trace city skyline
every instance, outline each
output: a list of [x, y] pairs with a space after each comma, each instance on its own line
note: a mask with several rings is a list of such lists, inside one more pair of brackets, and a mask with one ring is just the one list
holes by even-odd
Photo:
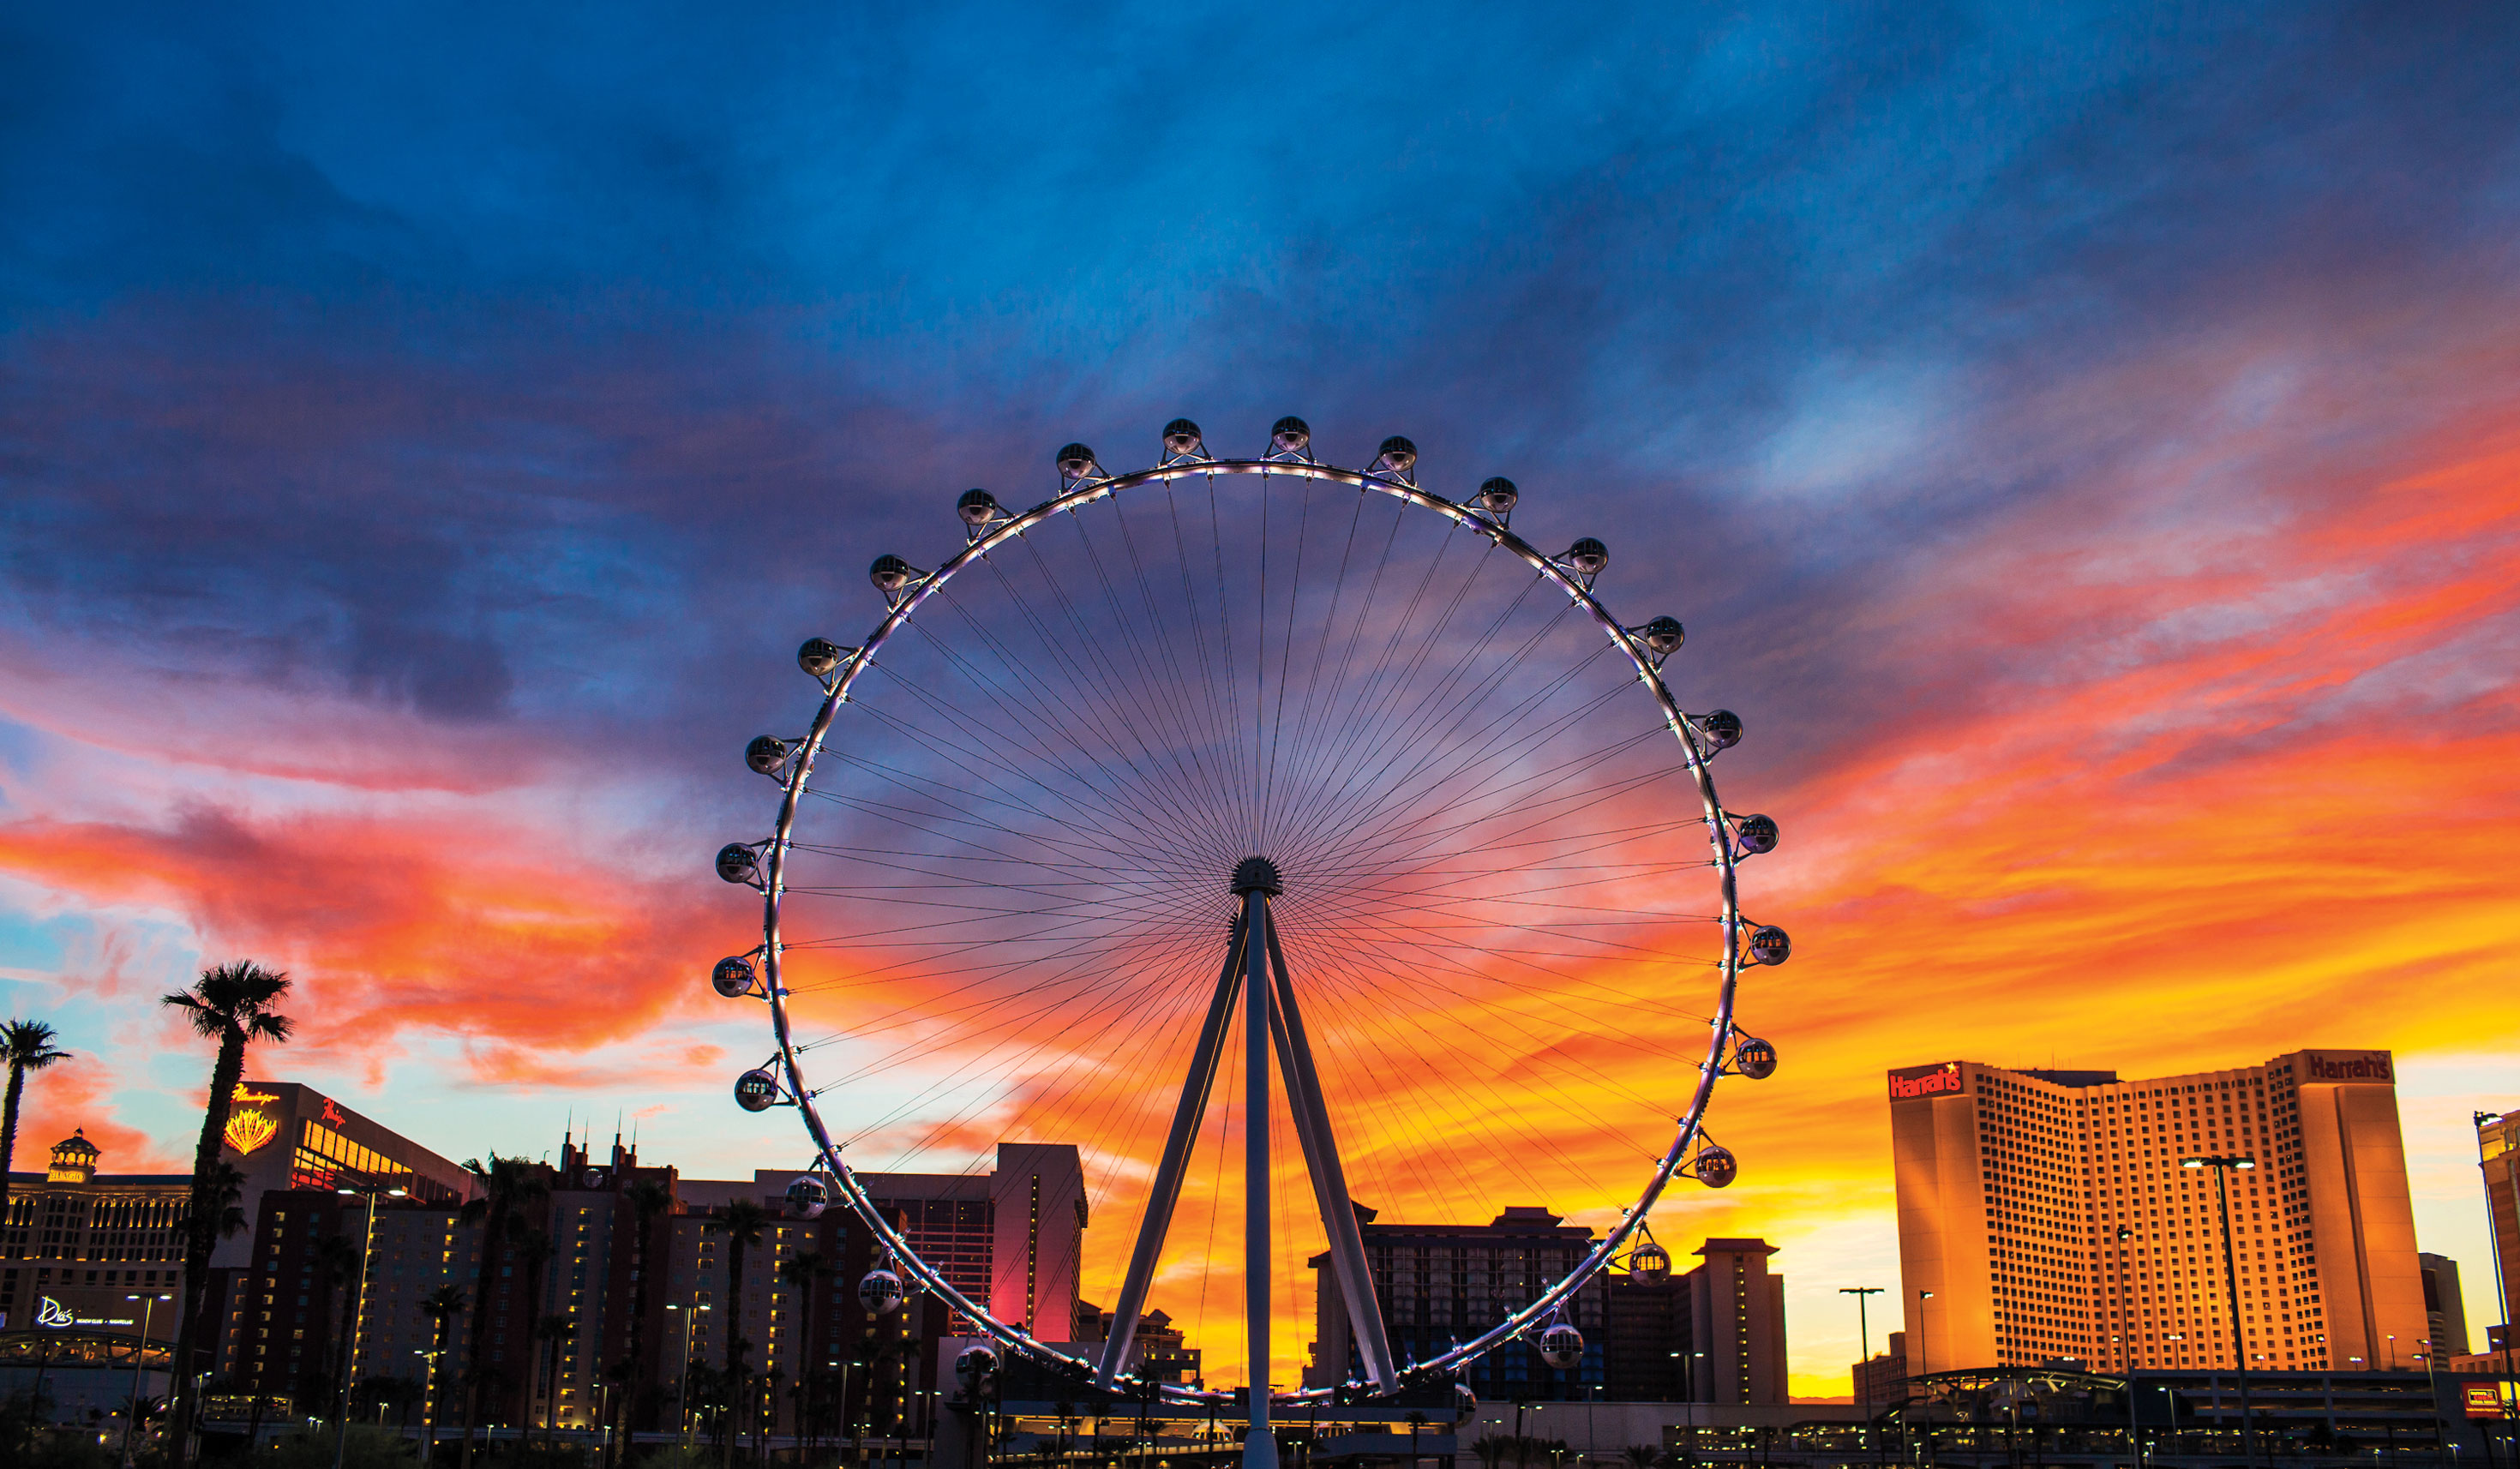
[[[1898, 1286], [1884, 1069], [1945, 1062], [2173, 1074], [2328, 1046], [2395, 1053], [2419, 1245], [2476, 1269], [2488, 1257], [2469, 1113], [2510, 1109], [2520, 922], [2500, 871], [2520, 811], [2520, 207], [2508, 184], [2520, 22], [2507, 14], [2307, 12], [2275, 33], [2229, 19], [1634, 17], [1584, 31], [1513, 15], [1185, 14], [1107, 26], [987, 7], [943, 23], [789, 15], [479, 35], [456, 20], [34, 17], [0, 65], [23, 104], [0, 136], [0, 1012], [54, 1023], [73, 1058], [30, 1081], [17, 1162], [82, 1126], [115, 1172], [178, 1168], [189, 1156], [208, 1057], [154, 1001], [208, 964], [249, 957], [292, 972], [298, 1039], [252, 1058], [452, 1157], [543, 1153], [572, 1117], [716, 1178], [802, 1163], [790, 1119], [738, 1113], [726, 1089], [767, 1043], [706, 981], [759, 930], [708, 858], [768, 819], [744, 741], [800, 722], [799, 640], [857, 637], [880, 611], [868, 561], [959, 548], [958, 494], [1036, 504], [1071, 440], [1135, 467], [1177, 414], [1238, 453], [1298, 413], [1343, 464], [1403, 433], [1445, 494], [1512, 475], [1533, 536], [1603, 538], [1615, 604], [1687, 623], [1674, 680], [1746, 728], [1721, 765], [1727, 796], [1783, 830], [1743, 881], [1749, 913], [1792, 930], [1794, 962], [1745, 985], [1742, 1021], [1781, 1052], [1775, 1078], [1721, 1091], [1709, 1125], [1743, 1166], [1732, 1189], [1675, 1192], [1654, 1216], [1666, 1238], [1762, 1236], [1782, 1252], [1796, 1393], [1841, 1393], [1857, 1331], [1840, 1286]], [[1589, 1012], [1582, 1062], [1610, 1109], [1661, 1103], [1703, 1031]], [[1245, 56], [1313, 34], [1321, 49], [1255, 104], [1162, 94], [1188, 32]], [[1481, 1195], [1601, 1227], [1621, 1192], [1479, 1178]], [[1359, 1199], [1404, 1219], [1442, 1199], [1362, 1135]], [[923, 1158], [903, 1133], [864, 1143], [874, 1167], [923, 1167], [997, 1139], [987, 1126]], [[1520, 1038], [1499, 1026], [1434, 1075], [1459, 1079]], [[1370, 73], [1409, 107], [1360, 107], [1344, 78]], [[1547, 1089], [1503, 1067], [1499, 1111]], [[1613, 1148], [1565, 1139], [1567, 1179]], [[1287, 1381], [1306, 1334], [1279, 1327]]]

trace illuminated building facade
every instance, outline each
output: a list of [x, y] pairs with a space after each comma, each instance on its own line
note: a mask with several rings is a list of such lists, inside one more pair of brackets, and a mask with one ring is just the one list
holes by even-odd
[[2477, 1124], [2481, 1165], [2493, 1230], [2493, 1243], [2502, 1296], [2498, 1326], [2520, 1319], [2520, 1109], [2494, 1116], [2481, 1116]]
[[115, 1339], [124, 1351], [146, 1322], [150, 1341], [162, 1346], [173, 1343], [181, 1317], [177, 1302], [161, 1303], [145, 1313], [129, 1296], [180, 1295], [183, 1223], [189, 1211], [189, 1174], [100, 1174], [101, 1151], [85, 1138], [82, 1130], [53, 1145], [47, 1171], [12, 1173], [7, 1220], [0, 1226], [0, 1332], [56, 1354], [66, 1342]]
[[1788, 1402], [1783, 1276], [1770, 1272], [1767, 1262], [1777, 1249], [1756, 1238], [1710, 1238], [1695, 1252], [1703, 1262], [1682, 1278], [1688, 1287], [1691, 1326], [1690, 1376], [1693, 1401], [1732, 1404], [1782, 1404]]
[[[958, 1290], [984, 1303], [999, 1320], [1027, 1324], [1042, 1341], [1069, 1340], [1081, 1327], [1079, 1270], [1088, 1208], [1079, 1153], [1074, 1145], [1000, 1142], [990, 1173], [954, 1175], [865, 1173], [858, 1177], [878, 1207], [899, 1211], [905, 1238], [921, 1258], [939, 1268]], [[694, 1182], [685, 1185], [703, 1198], [740, 1185]], [[778, 1191], [789, 1176], [761, 1172], [753, 1183]], [[968, 1335], [974, 1327], [957, 1315], [951, 1328]]]
[[[1908, 1341], [1919, 1371], [2078, 1359], [2103, 1368], [2228, 1365], [2238, 1349], [2255, 1370], [2378, 1369], [2405, 1364], [2428, 1330], [2388, 1052], [2299, 1051], [2254, 1066], [2127, 1082], [2110, 1072], [2009, 1070], [1964, 1060], [1888, 1073]], [[2215, 1170], [2182, 1168], [2184, 1157], [2248, 1156], [2257, 1166], [2227, 1175], [2239, 1291], [2237, 1331], [2227, 1283]]]
[[[1429, 1358], [1495, 1325], [1573, 1269], [1597, 1243], [1591, 1228], [1569, 1224], [1543, 1207], [1510, 1206], [1486, 1225], [1416, 1225], [1374, 1224], [1375, 1211], [1356, 1206], [1365, 1250], [1381, 1301], [1393, 1357], [1403, 1362]], [[1481, 1399], [1551, 1400], [1590, 1397], [1603, 1379], [1607, 1280], [1597, 1275], [1569, 1302], [1564, 1318], [1586, 1335], [1585, 1357], [1575, 1368], [1553, 1370], [1529, 1344], [1488, 1353], [1470, 1365], [1465, 1381]], [[1327, 1253], [1312, 1258], [1317, 1289], [1317, 1331], [1305, 1386], [1336, 1386], [1363, 1371], [1342, 1293]]]
[[[757, 1381], [773, 1371], [787, 1384], [813, 1376], [826, 1387], [817, 1416], [829, 1427], [860, 1417], [877, 1426], [901, 1421], [929, 1376], [922, 1342], [944, 1335], [943, 1310], [929, 1298], [871, 1322], [858, 1305], [857, 1282], [879, 1259], [855, 1215], [833, 1207], [812, 1222], [786, 1216], [784, 1175], [749, 1183], [687, 1182], [673, 1169], [645, 1167], [617, 1138], [605, 1158], [574, 1138], [562, 1144], [558, 1165], [532, 1165], [533, 1194], [522, 1201], [492, 1264], [481, 1351], [493, 1385], [483, 1417], [490, 1425], [581, 1428], [625, 1418], [636, 1429], [675, 1427], [686, 1360], [723, 1365], [732, 1333]], [[345, 1352], [356, 1382], [395, 1379], [416, 1385], [441, 1420], [462, 1410], [459, 1385], [472, 1365], [472, 1298], [478, 1286], [484, 1224], [448, 1202], [382, 1199], [370, 1231], [365, 1199], [327, 1188], [265, 1192], [252, 1237], [252, 1268], [237, 1272], [219, 1364], [241, 1392], [283, 1398], [333, 1390]], [[742, 1295], [736, 1296], [726, 1214], [738, 1197], [757, 1203], [770, 1215], [746, 1249]], [[363, 1311], [354, 1270], [338, 1264], [364, 1238], [370, 1247]], [[441, 1330], [430, 1298], [449, 1287], [465, 1299]], [[793, 1431], [798, 1401], [777, 1403], [781, 1432]], [[811, 1276], [785, 1269], [810, 1250], [822, 1265]], [[631, 1381], [635, 1321], [642, 1371]], [[567, 1323], [563, 1338], [546, 1334], [549, 1323]]]

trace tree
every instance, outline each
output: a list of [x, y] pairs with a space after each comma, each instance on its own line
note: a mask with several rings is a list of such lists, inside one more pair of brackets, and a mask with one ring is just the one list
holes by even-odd
[[[292, 987], [287, 976], [245, 960], [203, 970], [191, 990], [164, 995], [160, 1002], [177, 1010], [198, 1036], [218, 1043], [197, 1150], [185, 1235], [183, 1309], [174, 1362], [172, 1422], [189, 1424], [193, 1377], [211, 1314], [206, 1298], [210, 1256], [223, 1214], [209, 1194], [235, 1093], [243, 1077], [245, 1049], [249, 1043], [285, 1044], [290, 1038], [294, 1023], [275, 1008]], [[176, 1462], [186, 1462], [189, 1447], [178, 1430]]]
[[790, 1289], [790, 1303], [798, 1308], [799, 1351], [797, 1432], [806, 1441], [805, 1457], [810, 1458], [812, 1445], [809, 1435], [816, 1351], [813, 1324], [813, 1313], [817, 1284], [831, 1273], [819, 1252], [809, 1248], [800, 1250], [778, 1268], [778, 1275]]
[[9, 1169], [13, 1165], [25, 1076], [29, 1072], [45, 1069], [69, 1057], [70, 1053], [56, 1047], [57, 1034], [49, 1024], [27, 1020], [12, 1020], [0, 1029], [0, 1056], [5, 1056], [9, 1074], [4, 1106], [0, 1106], [0, 1221], [6, 1221], [9, 1204]]
[[466, 1310], [466, 1297], [459, 1288], [449, 1284], [440, 1286], [423, 1300], [420, 1311], [432, 1321], [432, 1350], [429, 1357], [429, 1373], [424, 1386], [425, 1423], [424, 1462], [433, 1463], [438, 1396], [436, 1392], [451, 1338], [453, 1319]]
[[564, 1316], [554, 1316], [540, 1319], [533, 1333], [542, 1348], [546, 1403], [544, 1422], [546, 1444], [555, 1443], [560, 1390], [562, 1347], [574, 1341], [578, 1323]]
[[329, 1316], [334, 1335], [332, 1383], [334, 1390], [324, 1396], [327, 1402], [337, 1400], [339, 1385], [347, 1381], [352, 1365], [348, 1358], [348, 1347], [354, 1333], [355, 1301], [350, 1302], [350, 1312], [343, 1313], [343, 1294], [355, 1284], [362, 1261], [362, 1244], [338, 1231], [319, 1240], [311, 1251], [313, 1265], [328, 1291]]
[[502, 1263], [508, 1237], [517, 1229], [520, 1208], [549, 1193], [548, 1175], [521, 1157], [502, 1157], [493, 1152], [486, 1166], [476, 1159], [464, 1163], [479, 1187], [480, 1194], [463, 1205], [462, 1220], [482, 1224], [471, 1315], [465, 1402], [465, 1433], [461, 1457], [462, 1469], [471, 1469], [474, 1432], [490, 1380], [487, 1342], [490, 1317], [490, 1288], [494, 1268]]
[[650, 1249], [655, 1220], [667, 1214], [674, 1205], [673, 1193], [662, 1182], [634, 1180], [622, 1192], [634, 1211], [637, 1224], [631, 1264], [633, 1283], [626, 1370], [628, 1378], [615, 1412], [623, 1430], [615, 1434], [616, 1455], [626, 1454], [633, 1399], [645, 1395], [655, 1378], [646, 1332], [650, 1283], [656, 1256]]
[[525, 1426], [529, 1429], [532, 1422], [532, 1405], [540, 1367], [543, 1285], [546, 1269], [554, 1251], [554, 1243], [547, 1231], [521, 1226], [521, 1221], [516, 1221], [514, 1254], [524, 1269], [526, 1312], [523, 1327], [523, 1339], [532, 1345], [527, 1355]]
[[1622, 1456], [1637, 1469], [1654, 1469], [1665, 1453], [1663, 1448], [1653, 1445], [1629, 1445], [1622, 1451]]
[[[746, 1374], [742, 1356], [748, 1345], [742, 1332], [745, 1264], [748, 1248], [760, 1244], [764, 1227], [770, 1223], [771, 1215], [755, 1200], [739, 1197], [726, 1206], [724, 1214], [703, 1226], [706, 1231], [728, 1236], [729, 1289], [723, 1367], [729, 1378], [729, 1404], [740, 1399], [739, 1386]], [[723, 1442], [722, 1462], [731, 1464], [734, 1437], [730, 1412], [729, 1429]]]

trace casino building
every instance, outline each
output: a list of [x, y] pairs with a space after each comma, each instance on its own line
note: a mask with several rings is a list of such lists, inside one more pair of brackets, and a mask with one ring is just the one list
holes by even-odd
[[[2376, 1370], [2406, 1366], [2428, 1331], [2389, 1052], [2300, 1050], [2258, 1065], [2131, 1081], [2103, 1071], [2012, 1070], [1965, 1060], [1891, 1071], [1888, 1082], [1910, 1367], [1918, 1372], [2079, 1359], [2100, 1370], [2229, 1365], [2237, 1347], [2255, 1370]], [[2256, 1166], [2225, 1174], [2237, 1268], [2237, 1332], [2226, 1272], [2216, 1169], [2182, 1167], [2183, 1158], [2247, 1157]]]

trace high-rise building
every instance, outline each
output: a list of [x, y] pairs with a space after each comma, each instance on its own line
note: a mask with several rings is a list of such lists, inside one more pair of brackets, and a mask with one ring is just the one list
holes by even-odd
[[1788, 1402], [1783, 1276], [1770, 1273], [1767, 1263], [1777, 1250], [1757, 1238], [1710, 1238], [1695, 1252], [1703, 1263], [1686, 1274], [1694, 1350], [1689, 1353], [1692, 1401], [1732, 1404], [1781, 1404]]
[[[182, 1225], [189, 1212], [190, 1174], [103, 1174], [97, 1171], [102, 1152], [84, 1137], [83, 1129], [53, 1145], [47, 1171], [12, 1173], [7, 1219], [0, 1223], [0, 1329], [40, 1331], [65, 1341], [120, 1338], [124, 1347], [140, 1333], [145, 1315], [134, 1296], [180, 1295], [183, 1254]], [[151, 1342], [171, 1345], [180, 1323], [180, 1300], [151, 1307], [145, 1317]]]
[[[1400, 1363], [1423, 1359], [1476, 1336], [1536, 1298], [1547, 1285], [1568, 1274], [1595, 1245], [1594, 1232], [1536, 1206], [1509, 1206], [1487, 1225], [1375, 1224], [1376, 1211], [1357, 1205], [1363, 1244], [1381, 1303], [1392, 1352]], [[1589, 1397], [1602, 1381], [1607, 1281], [1597, 1275], [1567, 1303], [1564, 1319], [1586, 1336], [1585, 1356], [1576, 1367], [1551, 1368], [1532, 1346], [1505, 1347], [1472, 1362], [1465, 1381], [1481, 1399], [1569, 1399]], [[1362, 1374], [1362, 1361], [1328, 1254], [1312, 1257], [1317, 1292], [1317, 1326], [1304, 1384], [1334, 1387]]]
[[[2257, 1370], [2384, 1367], [2393, 1335], [2403, 1357], [2427, 1331], [2390, 1057], [2386, 1051], [2298, 1051], [2256, 1066], [2127, 1081], [2112, 1072], [2013, 1070], [1964, 1060], [1890, 1071], [1888, 1081], [1908, 1336], [1923, 1370], [2081, 1359], [2101, 1367], [2218, 1366], [2242, 1352]], [[2238, 1292], [2237, 1324], [2227, 1285], [2221, 1188], [2227, 1190]], [[2248, 1171], [2182, 1167], [2186, 1158], [2249, 1157]]]
[[[144, 1320], [152, 1341], [174, 1341], [182, 1320], [183, 1222], [189, 1213], [191, 1174], [106, 1175], [96, 1169], [102, 1155], [81, 1133], [58, 1145], [46, 1175], [12, 1174], [10, 1219], [0, 1230], [0, 1327], [30, 1326], [62, 1337], [136, 1337]], [[451, 1206], [466, 1196], [466, 1171], [307, 1086], [246, 1080], [234, 1091], [219, 1159], [241, 1176], [236, 1207], [248, 1224], [260, 1215], [266, 1194], [352, 1185], [403, 1189], [408, 1197]], [[197, 1369], [223, 1367], [236, 1358], [228, 1327], [287, 1298], [315, 1292], [273, 1288], [253, 1230], [219, 1235], [213, 1250], [206, 1301], [220, 1328], [198, 1336]], [[175, 1298], [162, 1304], [132, 1300], [159, 1294]]]
[[1604, 1398], [1613, 1402], [1688, 1402], [1691, 1386], [1689, 1353], [1694, 1350], [1688, 1279], [1675, 1271], [1669, 1251], [1647, 1238], [1605, 1272]]
[[2500, 1295], [2498, 1325], [2520, 1320], [2520, 1109], [2494, 1116], [2480, 1114], [2477, 1124], [2481, 1166], [2492, 1226], [2494, 1250]]
[[1852, 1382], [1854, 1401], [1860, 1404], [1881, 1405], [1897, 1402], [1906, 1397], [1905, 1380], [1908, 1375], [1906, 1332], [1893, 1330], [1888, 1336], [1885, 1352], [1853, 1365]]
[[2418, 1260], [2422, 1277], [2428, 1329], [2429, 1355], [2435, 1360], [2467, 1354], [2469, 1347], [2458, 1263], [2437, 1254], [2419, 1253]]
[[[529, 1187], [483, 1272], [484, 1221], [444, 1203], [409, 1198], [381, 1201], [371, 1224], [365, 1197], [322, 1189], [266, 1191], [221, 1344], [220, 1367], [240, 1391], [273, 1398], [336, 1391], [344, 1353], [356, 1383], [410, 1383], [425, 1417], [459, 1414], [477, 1331], [486, 1377], [483, 1420], [495, 1425], [673, 1427], [689, 1362], [722, 1365], [732, 1345], [756, 1380], [819, 1383], [816, 1418], [825, 1425], [898, 1423], [925, 1387], [933, 1354], [918, 1348], [945, 1334], [942, 1306], [923, 1296], [884, 1318], [870, 1319], [859, 1305], [857, 1282], [881, 1259], [855, 1214], [833, 1207], [812, 1221], [791, 1217], [783, 1198], [788, 1176], [687, 1188], [673, 1168], [646, 1168], [617, 1139], [604, 1162], [573, 1138], [562, 1145], [559, 1165], [528, 1165]], [[763, 1208], [756, 1237], [747, 1239], [739, 1296], [728, 1207], [740, 1198]], [[793, 1430], [803, 1398], [774, 1404], [783, 1431]], [[370, 1252], [363, 1299], [354, 1265], [361, 1241]], [[441, 1309], [442, 1291], [460, 1298], [451, 1315]]]
[[[899, 1210], [904, 1237], [922, 1259], [939, 1268], [959, 1291], [985, 1305], [999, 1320], [1028, 1325], [1041, 1341], [1067, 1341], [1077, 1330], [1081, 1253], [1088, 1209], [1079, 1152], [1072, 1144], [999, 1143], [993, 1169], [985, 1174], [860, 1173], [859, 1180], [879, 1208]], [[743, 1184], [693, 1180], [682, 1182], [686, 1196], [702, 1203], [717, 1203], [742, 1189]], [[757, 1173], [751, 1185], [777, 1194], [790, 1175]], [[975, 1328], [957, 1314], [951, 1326], [959, 1334]]]

